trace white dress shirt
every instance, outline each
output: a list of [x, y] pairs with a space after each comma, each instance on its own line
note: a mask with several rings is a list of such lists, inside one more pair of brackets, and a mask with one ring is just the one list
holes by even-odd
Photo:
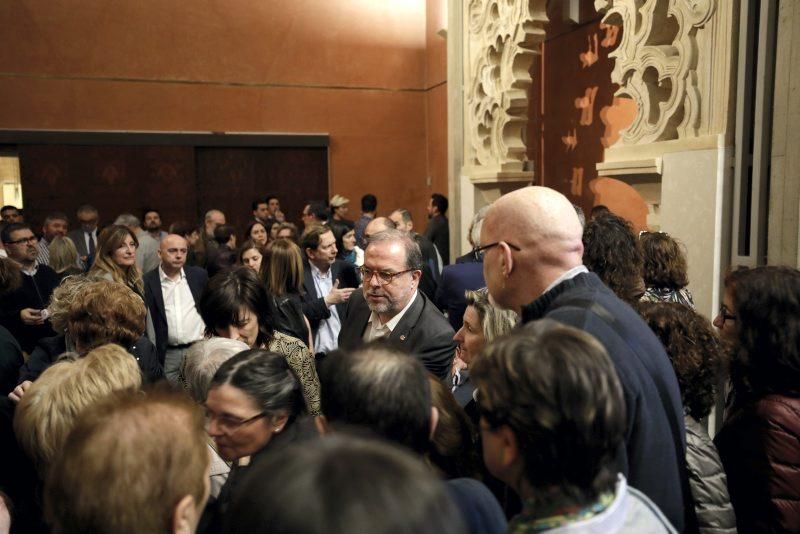
[[[314, 345], [315, 351], [324, 353], [332, 351], [338, 348], [338, 337], [341, 327], [341, 323], [336, 305], [332, 305], [328, 307], [332, 315], [327, 319], [321, 320], [314, 338]], [[333, 286], [332, 274], [330, 268], [324, 274], [312, 263], [310, 263], [312, 276], [317, 293], [321, 297], [327, 296]]]
[[367, 327], [363, 336], [363, 341], [368, 342], [382, 338], [389, 337], [397, 325], [416, 299], [417, 295], [416, 289], [408, 303], [401, 311], [384, 324], [381, 321], [377, 313], [373, 311], [370, 316]]
[[181, 345], [194, 342], [203, 338], [205, 325], [198, 311], [183, 269], [182, 268], [177, 280], [173, 280], [168, 277], [160, 266], [158, 267], [168, 332], [168, 345]]
[[82, 233], [87, 252], [91, 249], [90, 240], [94, 243], [95, 247], [95, 252], [96, 250], [97, 238], [96, 234], [98, 233], [96, 228], [90, 232], [82, 231]]

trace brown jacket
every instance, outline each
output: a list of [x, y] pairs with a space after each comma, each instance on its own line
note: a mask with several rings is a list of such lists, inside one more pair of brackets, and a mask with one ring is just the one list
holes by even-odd
[[739, 532], [800, 532], [800, 398], [781, 395], [768, 395], [755, 401], [745, 402], [733, 409], [716, 437], [715, 442], [728, 477], [728, 486], [737, 521]]

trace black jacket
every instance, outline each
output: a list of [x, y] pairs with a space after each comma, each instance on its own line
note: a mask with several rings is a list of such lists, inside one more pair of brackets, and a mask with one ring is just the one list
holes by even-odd
[[[161, 286], [159, 269], [154, 269], [143, 276], [145, 292], [145, 302], [152, 321], [155, 334], [155, 344], [159, 360], [163, 366], [165, 358], [168, 336], [167, 320], [165, 314], [165, 308]], [[204, 269], [198, 267], [184, 266], [184, 271], [188, 284], [196, 305], [199, 304], [200, 298], [208, 282], [208, 275]]]
[[[404, 350], [419, 358], [428, 370], [441, 379], [448, 378], [456, 346], [453, 340], [454, 331], [443, 315], [424, 294], [418, 291], [415, 300], [389, 336], [389, 341]], [[363, 335], [367, 327], [371, 312], [361, 291], [355, 291], [348, 302], [346, 314], [342, 316], [342, 327], [338, 339], [340, 349], [351, 350], [363, 344]]]
[[36, 274], [32, 277], [22, 273], [22, 286], [0, 298], [0, 324], [8, 329], [19, 343], [23, 351], [30, 353], [39, 339], [55, 335], [48, 319], [41, 325], [25, 325], [20, 318], [20, 310], [27, 308], [40, 310], [48, 307], [53, 290], [61, 283], [58, 274], [52, 269], [45, 265], [39, 265]]
[[[312, 332], [316, 333], [321, 321], [329, 318], [332, 314], [324, 301], [325, 295], [318, 294], [315, 286], [310, 264], [305, 260], [304, 265], [304, 277], [302, 301], [302, 312], [308, 319], [311, 326]], [[345, 261], [337, 260], [330, 266], [333, 281], [339, 280], [339, 288], [357, 288], [360, 283], [354, 265]], [[347, 303], [336, 304], [340, 319], [343, 319]]]
[[[62, 334], [55, 336], [41, 339], [38, 343], [28, 359], [20, 369], [20, 373], [18, 383], [27, 380], [34, 381], [67, 350], [66, 337]], [[142, 336], [134, 345], [126, 349], [137, 361], [146, 383], [153, 383], [163, 378], [163, 368], [158, 359], [155, 347], [146, 337]]]

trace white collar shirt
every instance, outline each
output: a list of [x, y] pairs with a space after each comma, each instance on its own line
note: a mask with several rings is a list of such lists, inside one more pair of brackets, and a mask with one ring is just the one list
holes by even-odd
[[185, 274], [182, 268], [177, 280], [170, 279], [159, 264], [158, 269], [164, 305], [164, 310], [167, 322], [168, 337], [167, 345], [181, 345], [191, 343], [202, 339], [205, 328], [205, 324], [199, 314]]
[[[341, 323], [336, 305], [331, 305], [329, 308], [331, 314], [329, 318], [320, 321], [319, 326], [314, 337], [314, 345], [315, 351], [325, 353], [335, 350], [338, 346], [338, 337], [341, 327]], [[324, 273], [312, 263], [310, 263], [311, 272], [318, 297], [325, 297], [331, 290], [333, 286], [333, 280], [332, 273], [330, 268]]]
[[367, 342], [382, 338], [389, 337], [413, 303], [417, 297], [416, 289], [409, 301], [403, 309], [388, 321], [384, 325], [375, 311], [371, 312], [367, 327], [363, 336], [363, 340]]

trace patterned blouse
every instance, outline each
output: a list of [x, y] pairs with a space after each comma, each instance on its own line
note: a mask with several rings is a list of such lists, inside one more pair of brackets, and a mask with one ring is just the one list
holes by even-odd
[[695, 307], [692, 296], [688, 289], [684, 288], [677, 290], [662, 288], [648, 287], [640, 299], [641, 301], [648, 302], [674, 302], [682, 304], [694, 309]]
[[268, 350], [283, 355], [300, 380], [308, 411], [311, 416], [316, 416], [321, 414], [320, 384], [315, 365], [315, 360], [305, 343], [294, 337], [275, 331], [271, 341], [268, 345]]

